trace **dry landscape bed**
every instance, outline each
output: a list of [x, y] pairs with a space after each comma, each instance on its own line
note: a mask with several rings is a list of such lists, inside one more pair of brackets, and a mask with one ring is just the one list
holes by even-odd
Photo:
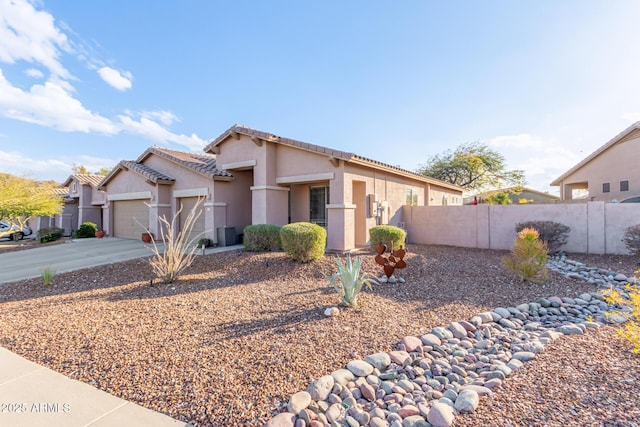
[[[0, 345], [29, 359], [115, 395], [199, 426], [262, 426], [292, 394], [306, 388], [310, 380], [344, 366], [349, 360], [379, 351], [388, 351], [403, 335], [428, 333], [434, 326], [442, 326], [500, 306], [507, 307], [549, 296], [576, 296], [595, 287], [551, 273], [546, 285], [520, 284], [501, 265], [504, 252], [446, 247], [409, 245], [408, 268], [400, 272], [406, 284], [382, 284], [360, 295], [359, 308], [342, 311], [338, 317], [324, 318], [323, 310], [338, 303], [338, 296], [324, 277], [336, 271], [332, 256], [308, 265], [295, 264], [282, 253], [246, 253], [238, 251], [200, 257], [175, 285], [149, 285], [150, 268], [144, 259], [57, 275], [51, 287], [43, 287], [39, 279], [0, 285]], [[476, 413], [456, 418], [455, 426], [637, 426], [640, 418], [640, 358], [632, 353], [630, 345], [615, 338], [615, 328], [603, 327], [584, 335], [563, 337], [549, 345], [547, 351], [508, 378], [494, 396], [483, 399]], [[637, 266], [633, 257], [572, 255], [572, 259], [631, 275]], [[380, 269], [367, 253], [365, 270], [380, 275]]]

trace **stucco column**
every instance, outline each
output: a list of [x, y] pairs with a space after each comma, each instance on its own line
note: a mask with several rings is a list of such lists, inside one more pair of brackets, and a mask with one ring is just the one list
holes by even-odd
[[102, 205], [103, 215], [103, 230], [107, 236], [112, 236], [111, 210], [109, 209], [112, 202], [104, 202], [106, 203]]
[[355, 248], [355, 214], [356, 204], [328, 204], [326, 207], [328, 212], [327, 243], [327, 249], [334, 251], [347, 251]]

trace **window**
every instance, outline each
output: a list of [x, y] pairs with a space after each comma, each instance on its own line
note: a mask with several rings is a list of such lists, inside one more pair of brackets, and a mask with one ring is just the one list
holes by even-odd
[[610, 183], [603, 183], [602, 188], [602, 192], [605, 193], [609, 193], [610, 191]]
[[627, 180], [622, 180], [624, 181], [620, 181], [620, 191], [629, 191], [629, 181]]
[[317, 224], [325, 228], [327, 224], [327, 213], [326, 206], [329, 200], [329, 186], [320, 186], [318, 187], [310, 187], [310, 222]]
[[418, 204], [418, 194], [417, 190], [411, 189], [406, 189], [405, 192], [405, 204], [411, 206], [417, 206]]

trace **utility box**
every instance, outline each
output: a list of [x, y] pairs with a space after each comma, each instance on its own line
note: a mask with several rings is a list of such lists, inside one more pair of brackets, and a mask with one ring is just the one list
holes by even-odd
[[236, 243], [236, 234], [235, 227], [218, 227], [217, 230], [217, 236], [218, 246], [222, 246], [220, 247], [235, 245]]

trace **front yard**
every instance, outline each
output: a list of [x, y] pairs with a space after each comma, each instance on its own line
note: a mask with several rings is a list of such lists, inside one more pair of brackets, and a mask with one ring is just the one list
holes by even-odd
[[[360, 295], [358, 309], [343, 310], [338, 317], [325, 318], [323, 309], [337, 305], [339, 298], [324, 276], [335, 272], [335, 263], [330, 256], [311, 264], [295, 264], [282, 253], [246, 253], [238, 251], [200, 257], [175, 285], [150, 284], [150, 267], [145, 259], [57, 275], [52, 286], [43, 287], [40, 279], [0, 285], [0, 345], [38, 363], [113, 394], [184, 421], [203, 426], [262, 426], [294, 392], [305, 389], [311, 380], [343, 367], [349, 361], [379, 351], [389, 351], [402, 336], [426, 334], [434, 327], [469, 318], [482, 311], [511, 306], [549, 296], [574, 296], [594, 290], [593, 286], [551, 273], [546, 285], [521, 284], [501, 265], [504, 252], [436, 246], [409, 246], [408, 267], [398, 273], [407, 283], [377, 285]], [[612, 338], [616, 330], [604, 327], [581, 336], [564, 337], [550, 345], [550, 350], [506, 381], [506, 386], [490, 399], [483, 399], [477, 413], [456, 419], [456, 425], [480, 425], [494, 424], [538, 425], [521, 417], [545, 417], [539, 425], [567, 425], [565, 420], [554, 416], [564, 410], [582, 425], [638, 425], [622, 417], [640, 416], [638, 398], [626, 399], [640, 385], [640, 370], [637, 356], [632, 355], [629, 346]], [[626, 256], [571, 256], [579, 261], [631, 275], [636, 261]], [[604, 385], [594, 392], [586, 375], [593, 375], [594, 367], [580, 360], [580, 354], [592, 364], [611, 366], [599, 372], [600, 383], [617, 384], [616, 390]], [[613, 419], [606, 409], [599, 415], [603, 402], [616, 403], [618, 424], [604, 422]], [[367, 252], [364, 270], [380, 275], [381, 270]], [[537, 378], [544, 378], [544, 393], [530, 383]], [[593, 404], [577, 404], [590, 398]]]

